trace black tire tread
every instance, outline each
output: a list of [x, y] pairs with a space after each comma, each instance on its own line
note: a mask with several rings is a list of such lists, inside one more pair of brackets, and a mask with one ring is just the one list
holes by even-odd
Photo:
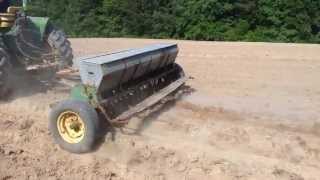
[[60, 68], [63, 68], [67, 66], [72, 66], [73, 62], [72, 63], [73, 57], [73, 50], [72, 50], [70, 41], [67, 39], [65, 33], [62, 31], [51, 27], [49, 32], [48, 33], [48, 40], [47, 38], [48, 43], [52, 48], [57, 50], [58, 52], [59, 59], [58, 59]]
[[9, 58], [8, 54], [7, 54], [5, 49], [0, 47], [0, 99], [1, 99], [6, 96], [10, 89], [9, 76], [10, 69]]

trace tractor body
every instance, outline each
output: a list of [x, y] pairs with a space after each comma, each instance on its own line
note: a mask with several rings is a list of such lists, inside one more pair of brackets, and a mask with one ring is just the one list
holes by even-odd
[[22, 13], [22, 9], [17, 7], [12, 7], [17, 11], [8, 10], [8, 13], [4, 13], [0, 14], [0, 23], [1, 41], [1, 46], [6, 49], [10, 57], [10, 62], [12, 66], [21, 66], [19, 65], [27, 66], [29, 65], [43, 63], [43, 57], [51, 51], [47, 45], [46, 47], [46, 31], [49, 25], [49, 18], [43, 17], [29, 17]]
[[73, 54], [70, 42], [68, 41], [64, 32], [56, 28], [49, 22], [49, 18], [43, 17], [31, 17], [26, 15], [25, 8], [10, 6], [5, 13], [0, 13], [0, 99], [8, 93], [12, 88], [10, 78], [15, 69], [26, 70], [32, 66], [43, 67], [51, 67], [58, 70], [72, 65]]

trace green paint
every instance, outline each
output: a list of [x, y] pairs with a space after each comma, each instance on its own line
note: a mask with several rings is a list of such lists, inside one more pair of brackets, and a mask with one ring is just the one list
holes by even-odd
[[0, 29], [0, 33], [4, 34], [10, 31], [11, 29], [11, 27], [3, 27], [1, 28]]
[[87, 101], [88, 103], [89, 99], [85, 92], [84, 88], [85, 87], [81, 85], [77, 85], [71, 89], [71, 93], [70, 95], [72, 99], [74, 99], [86, 101]]
[[72, 99], [80, 100], [84, 101], [89, 102], [92, 106], [97, 107], [99, 103], [98, 102], [97, 93], [96, 88], [88, 86], [82, 85], [83, 84], [79, 84], [72, 88], [71, 93], [70, 95]]
[[45, 33], [49, 20], [49, 18], [43, 17], [28, 17], [28, 18], [31, 23], [29, 26], [29, 28], [33, 28], [31, 29], [33, 30], [39, 34], [39, 38], [42, 39], [43, 39]]
[[[48, 25], [49, 18], [33, 17], [27, 17], [26, 22], [27, 20], [26, 26], [27, 24], [27, 27], [23, 27], [25, 32], [28, 33], [25, 35], [29, 36], [32, 36], [32, 42], [34, 46], [41, 47], [43, 43], [46, 31], [46, 29]], [[0, 28], [0, 33], [2, 36], [4, 40], [6, 46], [14, 52], [17, 53], [20, 51], [17, 48], [16, 39], [19, 32], [20, 34], [19, 27], [18, 26], [14, 26], [10, 28]]]
[[26, 12], [27, 8], [27, 0], [23, 0], [23, 8]]
[[[43, 41], [45, 34], [47, 28], [49, 23], [49, 18], [43, 17], [27, 17], [27, 29], [24, 30], [30, 31], [32, 32], [32, 36], [34, 36], [33, 38], [41, 42]], [[7, 28], [0, 28], [0, 32], [3, 33], [5, 33], [10, 36], [11, 35], [16, 36], [14, 35], [18, 33], [18, 28], [15, 26]]]

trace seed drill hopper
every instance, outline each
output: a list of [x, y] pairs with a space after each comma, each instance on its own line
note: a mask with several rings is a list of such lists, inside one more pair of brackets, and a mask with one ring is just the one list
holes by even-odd
[[91, 151], [98, 136], [98, 131], [100, 127], [99, 122], [103, 118], [111, 124], [126, 123], [129, 118], [135, 114], [138, 113], [151, 106], [184, 84], [187, 79], [181, 67], [175, 62], [178, 52], [178, 48], [176, 44], [157, 44], [137, 49], [132, 49], [109, 54], [104, 54], [82, 58], [78, 59], [80, 70], [81, 83], [75, 86], [71, 91], [71, 95], [70, 99], [60, 102], [53, 107], [50, 116], [49, 128], [56, 142], [64, 149], [74, 153], [83, 153]]

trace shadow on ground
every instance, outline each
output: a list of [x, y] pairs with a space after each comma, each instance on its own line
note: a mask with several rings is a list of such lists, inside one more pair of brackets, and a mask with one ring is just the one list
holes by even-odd
[[137, 128], [134, 129], [132, 133], [128, 134], [138, 135], [151, 125], [153, 121], [157, 120], [159, 116], [173, 108], [176, 104], [179, 101], [184, 97], [189, 95], [197, 91], [193, 88], [185, 85], [180, 88], [158, 103], [148, 109], [149, 112], [145, 114], [140, 114], [142, 115], [138, 116], [140, 120], [138, 124]]
[[5, 104], [20, 98], [27, 97], [40, 93], [45, 93], [48, 91], [53, 90], [60, 93], [69, 93], [73, 83], [69, 84], [56, 77], [55, 70], [51, 69], [42, 69], [44, 70], [28, 71], [22, 70], [12, 73], [10, 80], [10, 90], [6, 97], [1, 97], [1, 103]]

